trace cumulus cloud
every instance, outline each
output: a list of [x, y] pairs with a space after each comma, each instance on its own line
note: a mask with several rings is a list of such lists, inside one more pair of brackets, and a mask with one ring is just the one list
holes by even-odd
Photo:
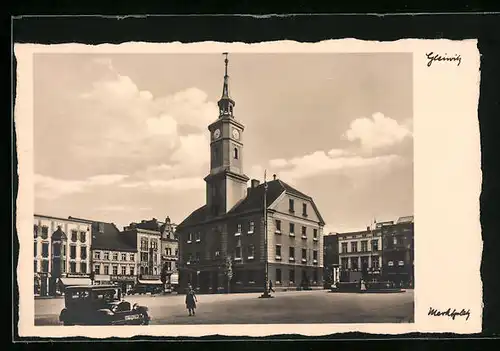
[[379, 148], [388, 147], [403, 141], [406, 138], [412, 136], [411, 125], [401, 125], [395, 120], [385, 116], [381, 113], [374, 113], [371, 118], [362, 117], [351, 122], [349, 130], [344, 134], [349, 141], [358, 141], [365, 150], [371, 150]]

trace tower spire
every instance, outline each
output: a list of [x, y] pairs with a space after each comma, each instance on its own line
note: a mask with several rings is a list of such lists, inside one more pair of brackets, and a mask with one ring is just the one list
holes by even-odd
[[226, 52], [222, 54], [225, 56], [224, 64], [225, 62], [225, 71], [223, 85], [223, 89], [221, 98], [218, 103], [220, 115], [220, 117], [227, 116], [233, 116], [233, 108], [235, 105], [235, 101], [230, 98], [229, 89], [228, 63], [229, 62], [228, 57], [228, 53]]

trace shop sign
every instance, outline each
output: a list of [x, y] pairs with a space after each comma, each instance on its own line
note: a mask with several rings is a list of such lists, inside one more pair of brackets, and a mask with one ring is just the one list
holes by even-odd
[[140, 278], [140, 279], [145, 280], [156, 280], [160, 279], [160, 275], [142, 275]]
[[134, 276], [120, 275], [111, 275], [110, 278], [110, 280], [115, 281], [135, 281], [135, 277]]
[[67, 273], [66, 276], [66, 278], [90, 278], [90, 275], [85, 273]]

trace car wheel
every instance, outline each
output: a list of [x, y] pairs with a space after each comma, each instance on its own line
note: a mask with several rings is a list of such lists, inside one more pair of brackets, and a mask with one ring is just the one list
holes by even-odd
[[143, 320], [142, 325], [149, 325], [150, 319], [150, 318], [147, 312], [143, 312], [142, 317], [143, 315]]

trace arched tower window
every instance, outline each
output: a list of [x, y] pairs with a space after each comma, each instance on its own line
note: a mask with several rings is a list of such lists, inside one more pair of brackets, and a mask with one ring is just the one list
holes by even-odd
[[238, 148], [234, 148], [234, 159], [238, 159], [239, 155]]

